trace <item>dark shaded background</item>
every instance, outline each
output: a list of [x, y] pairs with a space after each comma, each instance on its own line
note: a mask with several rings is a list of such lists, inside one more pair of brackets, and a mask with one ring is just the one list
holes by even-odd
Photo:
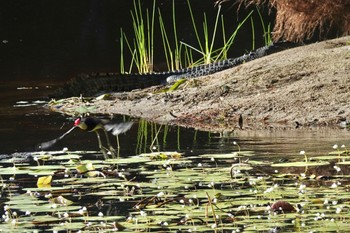
[[[1, 145], [0, 152], [8, 152], [33, 150], [37, 142], [46, 141], [58, 136], [73, 123], [64, 116], [50, 112], [41, 106], [15, 107], [22, 101], [27, 101], [30, 105], [33, 101], [42, 99], [58, 85], [80, 73], [99, 72], [118, 72], [120, 67], [119, 63], [120, 53], [120, 28], [122, 28], [130, 39], [134, 37], [130, 12], [133, 8], [133, 0], [61, 0], [57, 1], [49, 0], [0, 0], [0, 139]], [[186, 0], [176, 0], [177, 23], [179, 39], [198, 48], [190, 18]], [[241, 9], [237, 14], [237, 8], [230, 2], [223, 4], [222, 11], [225, 17], [227, 35], [233, 32], [240, 21], [244, 19], [251, 9]], [[206, 12], [209, 24], [213, 25], [217, 10], [211, 0], [190, 0], [196, 20], [201, 27], [204, 12]], [[233, 48], [230, 52], [231, 56], [239, 56], [252, 47], [251, 25], [249, 21], [240, 31]], [[172, 1], [157, 0], [157, 5], [161, 10], [171, 39], [172, 23]], [[156, 25], [155, 40], [155, 67], [159, 70], [166, 69], [164, 65], [163, 46], [160, 39], [159, 30]], [[255, 12], [254, 16], [257, 47], [263, 44], [262, 32], [258, 16]], [[151, 8], [153, 0], [142, 0], [143, 9]], [[95, 146], [95, 135], [91, 135], [92, 145]], [[81, 143], [77, 143], [77, 149], [81, 148]], [[268, 10], [262, 12], [266, 15]]]
[[[15, 1], [1, 1], [0, 28], [0, 64], [2, 80], [21, 80], [25, 79], [54, 81], [58, 79], [67, 79], [79, 72], [115, 72], [119, 70], [119, 49], [120, 27], [126, 32], [129, 38], [133, 38], [132, 25], [130, 11], [133, 7], [133, 0], [105, 0], [49, 1], [45, 0], [39, 1], [13, 0]], [[188, 12], [186, 0], [177, 1], [176, 5], [178, 32], [181, 39], [187, 43], [196, 46], [196, 42]], [[201, 27], [204, 11], [211, 22], [215, 19], [216, 9], [211, 0], [191, 0], [192, 8], [198, 23]], [[228, 33], [233, 31], [240, 20], [244, 18], [248, 12], [241, 11], [237, 16], [236, 8], [231, 2], [223, 5], [222, 11], [225, 16]], [[250, 22], [247, 22], [246, 27], [239, 33], [236, 45], [232, 54], [240, 54], [251, 47], [251, 29]], [[170, 32], [172, 31], [171, 18], [171, 7], [172, 1], [157, 1], [157, 5], [161, 10], [166, 21]], [[154, 60], [159, 63], [163, 62], [162, 46], [158, 30], [156, 30], [156, 45], [161, 47]], [[259, 45], [263, 42], [258, 20], [256, 20], [257, 41]], [[145, 8], [151, 9], [153, 0], [145, 0], [141, 2]]]

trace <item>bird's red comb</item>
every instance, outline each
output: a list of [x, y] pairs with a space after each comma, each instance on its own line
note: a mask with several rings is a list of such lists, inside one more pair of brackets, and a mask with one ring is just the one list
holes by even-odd
[[81, 118], [77, 118], [74, 122], [74, 126], [78, 126], [81, 122]]

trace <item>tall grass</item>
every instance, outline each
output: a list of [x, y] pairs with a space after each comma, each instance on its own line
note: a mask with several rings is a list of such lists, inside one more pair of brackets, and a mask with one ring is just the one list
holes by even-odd
[[[223, 59], [227, 59], [228, 50], [231, 48], [238, 33], [241, 28], [244, 24], [251, 16], [253, 12], [252, 11], [239, 23], [234, 31], [230, 35], [228, 39], [226, 39], [226, 34], [224, 18], [221, 14], [221, 5], [218, 5], [218, 8], [212, 32], [209, 31], [210, 26], [208, 22], [205, 12], [203, 21], [202, 26], [203, 35], [201, 37], [199, 33], [198, 23], [196, 23], [190, 2], [191, 1], [187, 0], [188, 7], [191, 19], [194, 32], [197, 40], [198, 48], [183, 42], [181, 43], [191, 50], [191, 51], [199, 53], [202, 57], [196, 61], [192, 64], [193, 66], [201, 64], [208, 64]], [[222, 47], [214, 49], [214, 45], [217, 40], [218, 26], [219, 28], [221, 23], [222, 39]]]
[[159, 20], [161, 36], [162, 36], [163, 48], [166, 61], [169, 70], [172, 70], [181, 69], [181, 46], [178, 39], [177, 34], [176, 18], [175, 1], [173, 0], [172, 3], [172, 23], [174, 35], [173, 41], [175, 48], [173, 49], [170, 42], [166, 29], [162, 14], [160, 9], [158, 7]]
[[[209, 24], [206, 13], [204, 13], [202, 23], [197, 23], [189, 0], [187, 0], [188, 8], [197, 45], [192, 45], [178, 39], [178, 31], [175, 4], [175, 0], [172, 1], [172, 20], [171, 24], [165, 22], [160, 8], [156, 9], [156, 0], [154, 0], [151, 11], [147, 10], [144, 14], [141, 5], [141, 0], [133, 0], [134, 6], [131, 15], [133, 23], [134, 39], [129, 40], [121, 28], [120, 49], [121, 47], [120, 69], [121, 73], [131, 72], [134, 67], [140, 73], [153, 72], [154, 52], [154, 41], [155, 23], [159, 23], [159, 27], [165, 60], [170, 71], [201, 64], [208, 64], [219, 60], [226, 59], [238, 33], [247, 20], [251, 19], [253, 34], [253, 49], [255, 44], [255, 30], [252, 15], [254, 11], [249, 12], [247, 16], [239, 23], [231, 34], [227, 35], [226, 28], [223, 15], [221, 13], [221, 7], [219, 4], [213, 26]], [[264, 39], [266, 45], [271, 41], [270, 30], [270, 24], [266, 28], [261, 13], [257, 10], [259, 15], [260, 21], [264, 31]], [[125, 48], [125, 44], [131, 56], [131, 59], [128, 71], [125, 70], [125, 62], [124, 58]], [[170, 38], [166, 25], [171, 25], [171, 30], [172, 38]], [[158, 13], [158, 21], [155, 22], [155, 18], [156, 10]], [[222, 44], [219, 48], [215, 48], [215, 44]], [[219, 36], [222, 41], [218, 41]], [[221, 36], [218, 35], [221, 31]]]
[[[144, 16], [140, 0], [133, 0], [134, 8], [131, 12], [132, 21], [133, 21], [134, 38], [131, 43], [127, 38], [124, 32], [122, 32], [121, 39], [121, 48], [124, 49], [124, 40], [132, 56], [129, 72], [131, 72], [132, 67], [135, 65], [139, 73], [145, 73], [153, 71], [153, 63], [154, 41], [154, 33], [155, 13], [155, 9], [156, 1], [154, 0], [151, 13], [146, 8], [146, 15]], [[124, 59], [125, 58], [121, 58], [122, 62], [121, 72], [125, 72]], [[121, 54], [122, 57], [125, 54]]]
[[200, 49], [200, 51], [203, 56], [203, 62], [206, 64], [211, 63], [211, 57], [213, 54], [213, 48], [217, 31], [217, 28], [220, 16], [221, 5], [219, 5], [216, 18], [215, 20], [214, 27], [211, 38], [210, 40], [209, 35], [209, 28], [207, 20], [206, 13], [204, 13], [203, 30], [204, 41], [204, 45], [203, 46], [202, 41], [198, 34], [197, 25], [194, 18], [192, 8], [189, 0], [187, 0], [187, 4], [188, 4], [191, 17], [192, 23]]
[[260, 11], [258, 7], [256, 8], [259, 15], [260, 22], [263, 30], [264, 36], [263, 34], [265, 45], [268, 45], [272, 43], [271, 25], [269, 22], [267, 26], [265, 26], [265, 23]]
[[[263, 30], [263, 34], [264, 42], [265, 46], [266, 46], [272, 43], [271, 32], [271, 25], [269, 22], [266, 26], [264, 20], [260, 11], [258, 7], [256, 7], [256, 10], [258, 14], [261, 26]], [[255, 47], [255, 41], [256, 43], [255, 36], [255, 26], [253, 17], [251, 17], [252, 38], [252, 48], [254, 51]]]

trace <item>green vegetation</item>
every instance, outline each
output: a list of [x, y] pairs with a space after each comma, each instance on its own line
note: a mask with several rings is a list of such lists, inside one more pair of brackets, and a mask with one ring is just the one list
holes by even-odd
[[[95, 151], [86, 152], [69, 150], [32, 153], [34, 164], [17, 157], [2, 158], [0, 172], [2, 180], [1, 194], [3, 202], [2, 221], [0, 227], [1, 231], [21, 232], [36, 229], [45, 229], [51, 231], [64, 231], [95, 232], [119, 230], [126, 232], [192, 231], [239, 232], [268, 232], [278, 229], [284, 232], [337, 232], [350, 227], [348, 180], [349, 152], [345, 146], [334, 146], [332, 151], [328, 155], [311, 157], [305, 161], [296, 155], [296, 160], [285, 163], [264, 160], [252, 151], [241, 150], [244, 146], [234, 143], [231, 153], [215, 153], [192, 156], [176, 152], [163, 151], [139, 154], [123, 158], [102, 160], [103, 155]], [[151, 126], [150, 134], [155, 138], [162, 138], [159, 126]]]
[[125, 72], [124, 61], [124, 39], [131, 54], [132, 58], [130, 67], [129, 72], [131, 72], [132, 66], [135, 65], [139, 73], [144, 73], [153, 71], [153, 57], [154, 39], [153, 37], [154, 33], [155, 11], [155, 7], [156, 1], [154, 1], [152, 10], [151, 14], [147, 9], [145, 17], [142, 10], [142, 9], [140, 0], [133, 0], [134, 4], [134, 8], [131, 14], [133, 22], [133, 26], [135, 38], [134, 38], [132, 43], [128, 41], [126, 36], [121, 29], [121, 67], [121, 72], [124, 73]]
[[[253, 37], [252, 40], [252, 48], [255, 48], [255, 28], [252, 16], [255, 11], [251, 11], [237, 26], [231, 34], [227, 35], [224, 18], [221, 12], [221, 6], [219, 4], [215, 20], [214, 25], [209, 25], [206, 13], [204, 14], [202, 23], [198, 23], [194, 16], [191, 5], [189, 0], [187, 0], [189, 15], [191, 19], [194, 33], [195, 34], [198, 46], [189, 44], [178, 39], [178, 30], [175, 5], [175, 0], [172, 1], [172, 23], [165, 22], [160, 8], [156, 9], [156, 0], [153, 1], [153, 6], [151, 10], [146, 9], [146, 14], [142, 8], [140, 0], [134, 0], [134, 8], [131, 12], [131, 16], [133, 21], [134, 36], [133, 40], [128, 39], [126, 35], [121, 28], [120, 46], [121, 50], [120, 67], [121, 73], [131, 73], [134, 67], [140, 73], [153, 72], [154, 48], [154, 44], [163, 43], [164, 57], [169, 70], [175, 70], [187, 67], [210, 63], [228, 58], [228, 51], [230, 50], [239, 31], [249, 18], [251, 20]], [[271, 43], [270, 30], [270, 25], [266, 27], [259, 10], [257, 10], [264, 33], [264, 38], [265, 44]], [[125, 44], [131, 57], [131, 61], [128, 69], [126, 70], [125, 57]], [[154, 34], [157, 29], [155, 25], [159, 25], [161, 37], [161, 42], [155, 42]], [[170, 38], [168, 30], [172, 30], [173, 38]], [[215, 48], [214, 44], [222, 44], [221, 47]], [[155, 20], [156, 11], [158, 12], [158, 21]], [[166, 25], [173, 25], [167, 29]], [[219, 38], [221, 38], [222, 42], [218, 42]], [[198, 54], [200, 58], [196, 59]]]
[[[263, 29], [263, 33], [264, 43], [266, 45], [268, 45], [272, 43], [271, 32], [271, 27], [270, 23], [267, 25], [265, 25], [265, 23], [260, 11], [258, 7], [256, 7], [256, 12], [258, 13], [262, 29]], [[255, 48], [255, 24], [253, 19], [251, 16], [250, 20], [251, 18], [252, 37], [253, 35], [252, 42], [252, 50], [256, 49]]]
[[[252, 10], [244, 19], [240, 22], [234, 32], [230, 36], [226, 41], [226, 36], [223, 16], [220, 17], [221, 4], [218, 6], [218, 10], [214, 26], [213, 32], [211, 34], [209, 31], [210, 26], [208, 24], [206, 14], [204, 13], [203, 29], [203, 33], [204, 43], [202, 41], [199, 35], [197, 25], [194, 18], [191, 6], [189, 0], [187, 0], [191, 17], [193, 28], [200, 48], [196, 48], [187, 44], [184, 44], [194, 51], [196, 51], [202, 55], [202, 58], [193, 63], [196, 65], [203, 64], [208, 64], [219, 60], [226, 59], [228, 50], [230, 49], [233, 43], [236, 36], [240, 29], [244, 24], [251, 16], [253, 12]], [[214, 50], [214, 44], [216, 40], [217, 34], [217, 29], [220, 23], [221, 20], [222, 32], [223, 46], [220, 48]]]
[[165, 21], [164, 23], [163, 18], [160, 8], [159, 10], [158, 8], [160, 29], [162, 38], [164, 54], [168, 68], [168, 70], [174, 70], [181, 69], [182, 59], [181, 54], [182, 48], [179, 42], [177, 35], [176, 18], [175, 1], [173, 0], [172, 3], [172, 21], [174, 36], [173, 40], [174, 38], [175, 49], [171, 48], [170, 38], [168, 37], [165, 25]]

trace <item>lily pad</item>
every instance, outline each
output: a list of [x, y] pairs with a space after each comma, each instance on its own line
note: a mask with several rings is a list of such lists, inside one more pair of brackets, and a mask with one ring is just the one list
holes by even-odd
[[324, 166], [329, 165], [329, 162], [323, 161], [319, 161], [321, 162], [296, 162], [280, 163], [270, 165], [273, 167], [303, 167], [320, 166]]
[[136, 156], [128, 158], [112, 159], [108, 159], [102, 162], [105, 164], [125, 164], [140, 163], [144, 163], [150, 161], [150, 158], [141, 156]]
[[31, 171], [30, 170], [24, 167], [8, 167], [4, 168], [0, 168], [0, 175], [12, 175], [25, 174], [29, 174], [27, 173]]
[[350, 156], [340, 155], [330, 155], [326, 156], [319, 156], [309, 158], [312, 160], [331, 160], [346, 159], [350, 159]]
[[165, 166], [169, 165], [184, 164], [192, 164], [192, 161], [190, 160], [180, 160], [170, 159], [168, 160], [164, 160], [150, 161], [145, 164], [150, 165], [156, 165], [161, 166], [165, 165]]
[[252, 151], [240, 151], [238, 152], [227, 153], [219, 154], [205, 154], [199, 155], [199, 157], [206, 158], [226, 159], [235, 158], [243, 157], [248, 156], [253, 156], [254, 154], [254, 152]]

